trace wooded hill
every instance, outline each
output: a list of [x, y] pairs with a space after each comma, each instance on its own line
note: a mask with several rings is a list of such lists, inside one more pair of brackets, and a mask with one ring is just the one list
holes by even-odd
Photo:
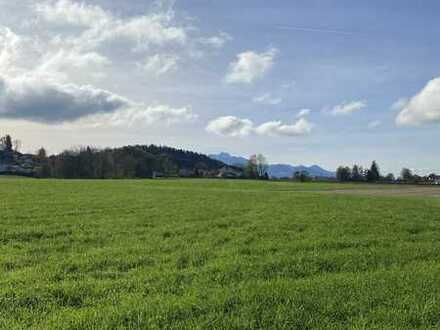
[[127, 146], [119, 148], [95, 149], [88, 147], [65, 151], [60, 154], [47, 157], [44, 150], [40, 150], [37, 156], [39, 167], [35, 174], [40, 177], [69, 178], [146, 178], [166, 176], [195, 177], [216, 177], [220, 176], [235, 177], [240, 177], [244, 174], [241, 169], [229, 166], [220, 161], [212, 159], [205, 155], [185, 150], [162, 146], [150, 145], [137, 145], [135, 146]]

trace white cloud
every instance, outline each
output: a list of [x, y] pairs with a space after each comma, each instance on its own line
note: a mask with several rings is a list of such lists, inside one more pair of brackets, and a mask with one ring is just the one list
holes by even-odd
[[399, 125], [414, 126], [419, 126], [425, 124], [436, 123], [440, 122], [440, 77], [430, 80], [425, 87], [421, 91], [406, 102], [400, 102], [400, 111], [396, 119], [396, 123]]
[[312, 110], [310, 109], [303, 109], [299, 111], [296, 117], [299, 118], [305, 117], [309, 116]]
[[88, 5], [83, 2], [75, 2], [68, 0], [59, 0], [57, 1], [48, 1], [36, 4], [35, 9], [38, 15], [39, 15], [47, 21], [59, 25], [71, 25], [85, 27], [89, 27], [106, 24], [113, 19], [111, 14], [104, 11], [100, 6]]
[[261, 79], [270, 71], [274, 64], [274, 60], [279, 50], [272, 48], [266, 52], [258, 53], [252, 51], [248, 51], [238, 54], [237, 59], [230, 64], [228, 72], [224, 80], [228, 83], [245, 83], [249, 84]]
[[151, 44], [162, 45], [168, 42], [185, 43], [187, 36], [186, 31], [182, 28], [171, 25], [173, 21], [173, 15], [168, 13], [164, 14], [160, 13], [147, 16], [135, 17], [125, 22], [121, 21], [114, 22], [114, 30], [108, 30], [103, 34], [108, 38], [121, 37], [126, 38], [138, 44], [138, 48], [147, 47]]
[[277, 105], [282, 103], [283, 101], [283, 99], [279, 97], [274, 97], [269, 93], [267, 93], [260, 96], [256, 97], [253, 98], [253, 102], [256, 103], [258, 103], [266, 105]]
[[244, 119], [233, 116], [226, 116], [224, 117], [220, 117], [210, 122], [207, 127], [207, 131], [215, 134], [234, 137], [245, 136], [252, 134], [257, 134], [263, 136], [300, 136], [308, 134], [312, 131], [313, 126], [307, 119], [302, 118], [291, 124], [284, 124], [280, 121], [270, 121], [257, 126], [249, 119]]
[[214, 133], [219, 135], [232, 136], [232, 137], [243, 136], [249, 135], [253, 130], [253, 124], [251, 120], [238, 118], [234, 116], [224, 116], [211, 121], [208, 125], [206, 129], [209, 132]]
[[14, 76], [20, 74], [21, 72], [30, 70], [35, 64], [33, 61], [35, 57], [40, 55], [40, 52], [33, 41], [26, 37], [17, 34], [9, 28], [7, 27], [0, 26], [0, 75], [9, 75]]
[[10, 68], [14, 63], [18, 55], [18, 49], [21, 43], [21, 38], [10, 30], [9, 28], [4, 27], [0, 27], [0, 73], [4, 72]]
[[160, 76], [172, 71], [176, 69], [178, 61], [178, 57], [171, 55], [166, 55], [156, 54], [146, 59], [145, 63], [141, 65], [144, 70], [156, 76]]
[[80, 53], [73, 51], [60, 50], [55, 53], [48, 56], [43, 61], [42, 65], [40, 66], [40, 70], [59, 71], [67, 68], [68, 67], [72, 67], [76, 69], [89, 69], [93, 67], [108, 65], [112, 62], [107, 58], [95, 52]]
[[227, 42], [233, 40], [232, 36], [224, 32], [220, 32], [218, 35], [210, 37], [204, 38], [200, 38], [199, 42], [201, 43], [212, 47], [218, 49], [222, 48]]
[[356, 112], [360, 111], [366, 107], [367, 103], [364, 101], [354, 101], [350, 102], [345, 102], [339, 105], [334, 106], [331, 112], [334, 115], [347, 115]]
[[382, 122], [378, 120], [375, 120], [368, 123], [368, 128], [373, 129], [378, 127], [382, 125]]
[[275, 136], [302, 136], [308, 134], [312, 131], [313, 125], [305, 118], [301, 118], [293, 124], [284, 124], [280, 121], [273, 121], [265, 123], [259, 126], [255, 129], [256, 133], [260, 135]]
[[64, 39], [54, 39], [60, 43], [67, 43], [84, 50], [96, 48], [105, 42], [129, 41], [135, 45], [131, 49], [137, 51], [147, 49], [152, 45], [162, 46], [169, 43], [174, 44], [184, 44], [187, 39], [187, 33], [185, 28], [175, 25], [174, 14], [172, 10], [124, 19], [118, 18], [98, 6], [79, 3], [69, 0], [60, 0], [56, 1], [49, 1], [35, 6], [37, 14], [49, 23], [60, 25], [67, 25], [80, 26], [86, 29], [80, 36]]
[[89, 76], [96, 78], [103, 78], [105, 75], [102, 70], [105, 67], [110, 65], [111, 61], [107, 58], [95, 52], [80, 53], [73, 50], [65, 50], [61, 49], [53, 53], [48, 54], [41, 59], [42, 63], [36, 68], [35, 73], [42, 75], [49, 76], [60, 81], [67, 81], [68, 79], [78, 75], [82, 77]]
[[85, 123], [94, 127], [103, 127], [107, 126], [116, 127], [124, 127], [143, 126], [155, 124], [163, 124], [167, 125], [176, 123], [189, 122], [196, 120], [199, 117], [193, 113], [190, 107], [177, 108], [173, 108], [167, 105], [157, 105], [148, 107], [141, 105], [136, 105], [127, 109], [119, 110], [113, 113], [92, 115], [80, 120], [79, 123]]

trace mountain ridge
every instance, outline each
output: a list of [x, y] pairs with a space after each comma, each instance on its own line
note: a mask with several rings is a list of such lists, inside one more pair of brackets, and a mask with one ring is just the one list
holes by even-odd
[[[295, 172], [300, 171], [306, 171], [311, 176], [326, 178], [335, 178], [335, 173], [327, 170], [317, 165], [306, 166], [302, 165], [294, 165], [278, 163], [274, 164], [269, 164], [269, 168], [268, 173], [270, 177], [281, 178], [292, 177]], [[240, 156], [235, 156], [230, 154], [226, 152], [221, 152], [217, 154], [213, 154], [207, 155], [212, 158], [223, 162], [228, 165], [243, 166], [247, 163], [248, 159]]]

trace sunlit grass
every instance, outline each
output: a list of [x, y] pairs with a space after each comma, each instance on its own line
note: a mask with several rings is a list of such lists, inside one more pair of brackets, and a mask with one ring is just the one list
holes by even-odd
[[336, 189], [372, 189], [368, 186], [351, 185], [209, 180], [75, 181], [0, 179], [0, 328], [80, 329], [87, 328], [332, 328], [423, 329], [440, 327], [440, 199], [428, 197], [382, 197], [321, 194]]

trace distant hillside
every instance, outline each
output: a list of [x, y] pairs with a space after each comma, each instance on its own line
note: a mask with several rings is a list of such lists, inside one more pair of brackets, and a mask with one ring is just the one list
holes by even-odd
[[41, 161], [42, 167], [39, 176], [44, 177], [66, 178], [73, 179], [141, 178], [174, 177], [218, 177], [235, 178], [243, 176], [243, 169], [228, 166], [222, 162], [211, 158], [203, 154], [164, 146], [148, 145], [136, 145], [118, 148], [96, 149], [88, 147], [65, 151], [60, 154], [47, 157]]
[[[335, 177], [335, 173], [324, 169], [317, 165], [314, 165], [309, 167], [301, 165], [297, 166], [290, 165], [286, 164], [269, 164], [269, 176], [276, 178], [292, 177], [293, 173], [300, 171], [306, 171], [311, 176], [320, 177], [331, 178]], [[212, 158], [223, 162], [228, 165], [237, 165], [244, 166], [248, 161], [246, 158], [242, 157], [233, 156], [228, 153], [222, 152], [223, 153], [208, 155]]]

